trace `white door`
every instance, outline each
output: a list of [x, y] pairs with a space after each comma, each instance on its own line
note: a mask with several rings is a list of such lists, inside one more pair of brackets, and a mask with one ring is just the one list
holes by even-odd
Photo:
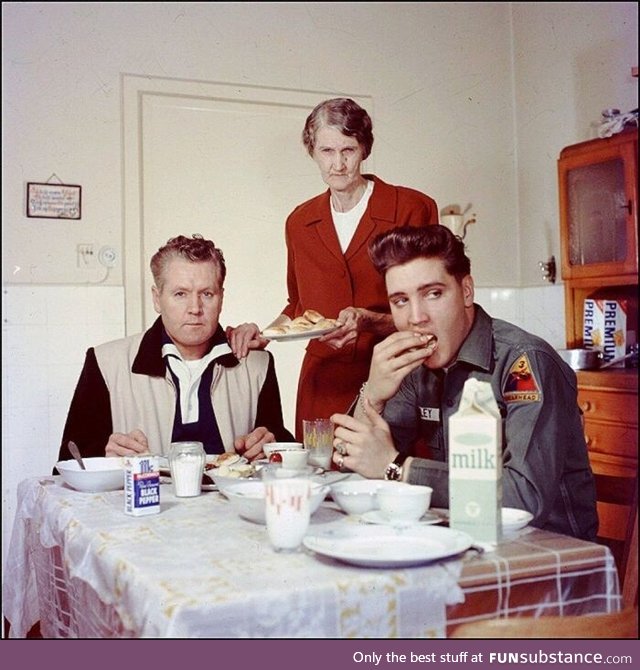
[[[325, 189], [316, 166], [301, 143], [301, 132], [308, 113], [319, 102], [336, 94], [123, 75], [125, 214], [124, 254], [127, 333], [134, 333], [148, 327], [156, 317], [151, 299], [149, 261], [154, 252], [173, 235], [199, 233], [212, 240], [223, 250], [228, 270], [221, 322], [223, 326], [253, 321], [262, 327], [281, 312], [286, 300], [286, 253], [283, 222], [294, 206]], [[305, 344], [301, 342], [269, 344], [275, 357], [286, 424], [293, 429], [297, 380]], [[353, 95], [371, 112], [371, 100]]]

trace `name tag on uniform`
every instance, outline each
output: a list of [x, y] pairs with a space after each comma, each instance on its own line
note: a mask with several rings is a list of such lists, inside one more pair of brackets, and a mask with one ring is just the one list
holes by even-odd
[[422, 420], [428, 421], [439, 422], [440, 420], [440, 408], [419, 407], [420, 416]]

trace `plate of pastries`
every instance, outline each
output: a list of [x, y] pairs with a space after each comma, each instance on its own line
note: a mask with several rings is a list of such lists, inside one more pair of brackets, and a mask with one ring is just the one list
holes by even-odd
[[270, 340], [281, 341], [285, 341], [316, 338], [335, 330], [340, 326], [339, 322], [335, 319], [327, 318], [315, 310], [308, 309], [302, 315], [297, 317], [286, 323], [268, 327], [261, 332], [262, 337]]

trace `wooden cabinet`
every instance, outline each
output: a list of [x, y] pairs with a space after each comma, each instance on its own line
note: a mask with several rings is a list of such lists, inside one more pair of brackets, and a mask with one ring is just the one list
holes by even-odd
[[565, 286], [567, 347], [572, 348], [583, 346], [583, 313], [584, 299], [596, 293], [608, 298], [626, 300], [629, 307], [627, 314], [627, 330], [637, 333], [638, 242], [637, 219], [637, 170], [638, 130], [632, 129], [606, 139], [597, 139], [566, 147], [561, 151], [558, 166], [561, 245], [561, 271]]
[[[638, 328], [637, 129], [632, 129], [609, 138], [593, 140], [564, 148], [558, 160], [562, 277], [564, 281], [567, 348], [583, 347], [583, 318], [585, 297], [596, 297], [627, 302], [627, 335], [636, 339]], [[611, 547], [623, 580], [626, 565], [632, 526], [635, 520], [635, 496], [637, 492], [638, 447], [637, 408], [638, 370], [633, 368], [610, 368], [596, 371], [578, 371], [578, 401], [583, 412], [585, 433], [591, 463], [596, 479], [601, 540]]]

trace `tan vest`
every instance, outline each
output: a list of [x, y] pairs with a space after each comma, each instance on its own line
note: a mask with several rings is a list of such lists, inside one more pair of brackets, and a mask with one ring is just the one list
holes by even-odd
[[[95, 347], [96, 358], [110, 395], [113, 432], [127, 433], [140, 428], [147, 437], [151, 453], [168, 456], [174, 420], [177, 390], [168, 370], [164, 378], [132, 373], [131, 369], [144, 333], [104, 344]], [[215, 363], [211, 388], [211, 398], [225, 451], [233, 451], [234, 438], [250, 433], [255, 426], [258, 398], [267, 374], [269, 358], [265, 351], [250, 351], [248, 356], [231, 368]]]

